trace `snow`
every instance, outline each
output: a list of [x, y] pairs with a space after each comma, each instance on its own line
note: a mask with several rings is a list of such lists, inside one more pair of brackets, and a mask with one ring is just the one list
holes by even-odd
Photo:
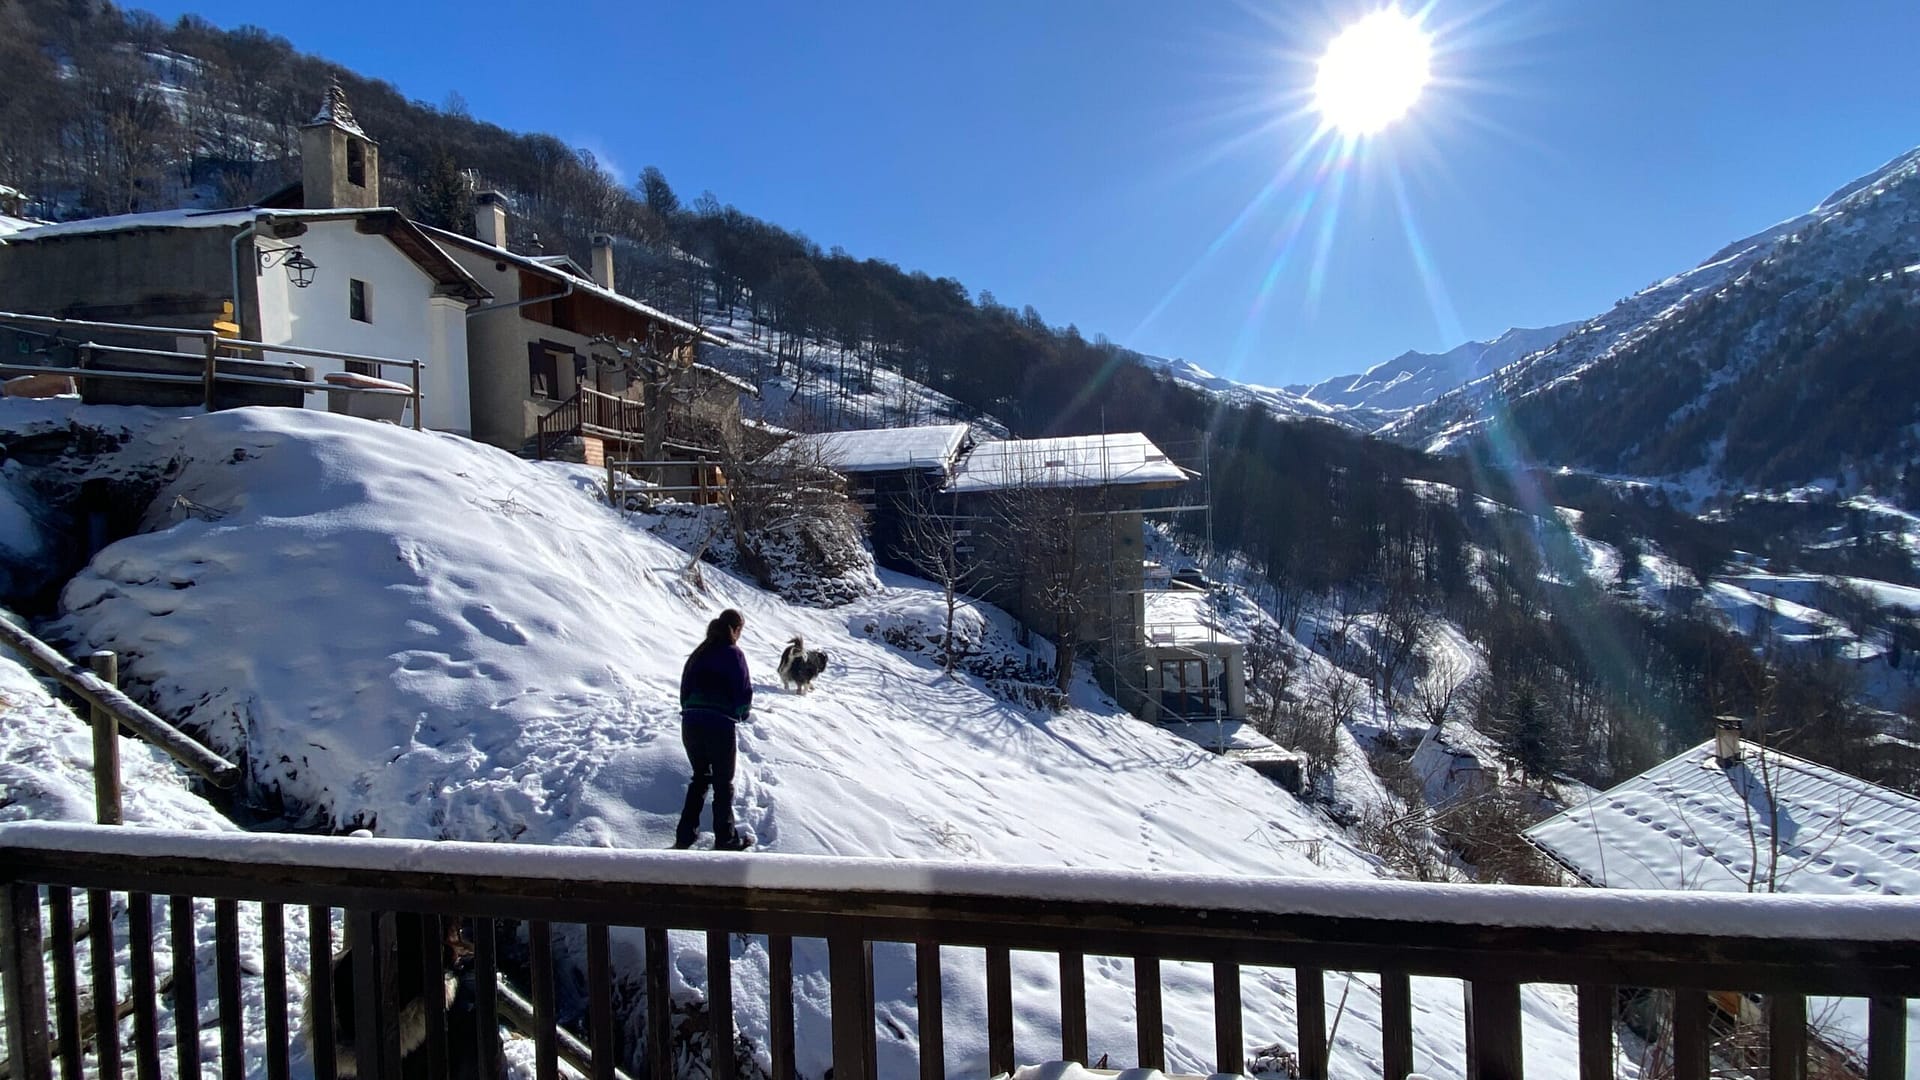
[[101, 217], [24, 228], [8, 237], [7, 243], [31, 242], [45, 239], [140, 229], [179, 228], [223, 228], [243, 226], [264, 215], [280, 218], [307, 216], [341, 216], [342, 210], [269, 210], [250, 208], [207, 210], [197, 209], [175, 209]]
[[1137, 432], [1034, 439], [985, 441], [976, 446], [963, 461], [948, 489], [960, 492], [979, 492], [1034, 487], [1179, 484], [1190, 478], [1186, 471], [1174, 463], [1145, 436]]
[[945, 861], [776, 854], [616, 850], [374, 838], [362, 840], [280, 834], [116, 829], [59, 823], [24, 822], [0, 826], [0, 848], [126, 856], [153, 854], [250, 866], [266, 865], [492, 876], [538, 882], [796, 891], [841, 891], [906, 896], [930, 893], [944, 898], [1106, 904], [1121, 896], [1127, 904], [1205, 909], [1214, 913], [1335, 917], [1444, 925], [1460, 923], [1520, 929], [1733, 936], [1806, 941], [1839, 940], [1905, 942], [1920, 938], [1920, 905], [1893, 896], [1741, 893], [1708, 898], [1670, 890], [1596, 889], [1421, 883], [1324, 877], [1259, 877], [1010, 865], [991, 861]]
[[[1744, 760], [1726, 768], [1717, 764], [1711, 740], [1528, 830], [1527, 836], [1596, 885], [1623, 888], [1845, 895], [1920, 895], [1920, 800], [1780, 752], [1748, 746]], [[1777, 806], [1778, 829], [1771, 822]]]
[[834, 432], [801, 436], [789, 445], [802, 454], [818, 449], [821, 459], [842, 473], [882, 472], [916, 468], [944, 473], [951, 469], [970, 430], [965, 423]]
[[23, 231], [39, 227], [41, 223], [25, 219], [0, 214], [0, 240], [15, 235]]
[[[123, 653], [123, 675], [142, 700], [248, 764], [253, 796], [284, 799], [291, 815], [326, 829], [368, 826], [383, 837], [520, 843], [480, 850], [518, 866], [526, 854], [570, 873], [695, 872], [846, 885], [897, 881], [890, 860], [946, 860], [914, 874], [955, 888], [1022, 889], [1037, 897], [1098, 888], [1160, 902], [1269, 903], [1267, 876], [1371, 881], [1380, 871], [1316, 814], [1261, 776], [1123, 714], [1082, 676], [1064, 713], [1033, 712], [998, 699], [980, 678], [944, 678], [925, 655], [898, 653], [866, 636], [869, 625], [916, 608], [937, 622], [939, 593], [924, 583], [886, 575], [884, 592], [829, 611], [790, 605], [711, 565], [693, 582], [686, 553], [600, 502], [582, 466], [540, 466], [464, 439], [312, 411], [252, 408], [179, 417], [147, 412], [114, 468], [178, 462], [135, 535], [107, 547], [64, 590], [58, 625], [71, 653], [107, 646]], [[741, 608], [759, 696], [741, 732], [736, 804], [761, 851], [742, 861], [589, 850], [666, 848], [687, 778], [675, 704], [680, 662], [714, 610]], [[1204, 1072], [1212, 1058], [1211, 996], [1203, 968], [1167, 965], [1169, 1067]], [[960, 1071], [984, 1065], [984, 962], [976, 950], [948, 950], [949, 1064]], [[1132, 1058], [1131, 969], [1118, 963], [1088, 965], [1094, 1051]], [[816, 1077], [828, 1066], [824, 947], [796, 942], [802, 1072]], [[1047, 957], [1016, 964], [1022, 1046], [1057, 1045], [1057, 970]], [[1334, 1056], [1336, 1076], [1361, 1076], [1380, 1039], [1378, 994], [1357, 979]], [[1292, 1039], [1292, 982], [1286, 972], [1248, 973], [1249, 1038]], [[734, 948], [741, 1031], [765, 1060], [765, 946], [746, 940]], [[833, 657], [829, 672], [806, 698], [784, 693], [769, 676], [775, 653], [796, 632]], [[1455, 1048], [1463, 1022], [1457, 985], [1417, 993], [1423, 1053]], [[1571, 1014], [1529, 990], [1528, 1005], [1557, 1026], [1556, 1050], [1529, 1059], [1547, 1076], [1573, 1075]], [[911, 961], [879, 949], [879, 1013], [912, 1015]], [[1412, 894], [1307, 891], [1296, 902], [1348, 912], [1410, 908]], [[676, 996], [697, 1000], [705, 980], [697, 940], [676, 941]], [[882, 1040], [882, 1075], [914, 1072], [911, 1034]], [[1451, 910], [1483, 919], [1490, 894], [1472, 893]], [[1014, 864], [1074, 871], [1047, 884]], [[322, 843], [250, 835], [247, 844]], [[1104, 869], [1144, 872], [1144, 877], [1085, 877]], [[0, 402], [0, 428], [12, 426], [14, 403]]]
[[1204, 593], [1178, 588], [1148, 589], [1144, 595], [1146, 640], [1153, 645], [1204, 645], [1235, 644], [1236, 640], [1221, 624]]
[[[1748, 746], [1743, 760], [1727, 768], [1717, 764], [1711, 740], [1527, 830], [1527, 837], [1604, 891], [1665, 889], [1685, 900], [1701, 892], [1752, 895], [1761, 899], [1821, 897], [1837, 911], [1920, 893], [1920, 800], [1780, 752]], [[1809, 1014], [1819, 1018], [1823, 1037], [1864, 1053], [1868, 1027], [1865, 1002], [1859, 999], [1810, 998]], [[1914, 1038], [1920, 1002], [1908, 1006], [1909, 1062], [1920, 1045]]]

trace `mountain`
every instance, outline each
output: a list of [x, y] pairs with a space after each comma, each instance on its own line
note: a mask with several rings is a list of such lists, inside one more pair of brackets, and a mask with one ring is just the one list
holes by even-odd
[[1258, 404], [1278, 417], [1331, 420], [1356, 427], [1370, 427], [1363, 418], [1357, 423], [1342, 415], [1341, 410], [1308, 398], [1292, 390], [1244, 383], [1217, 375], [1189, 361], [1142, 354], [1134, 354], [1140, 364], [1181, 384], [1214, 394], [1236, 404]]
[[1912, 375], [1920, 361], [1920, 150], [1913, 150], [1836, 191], [1811, 211], [1728, 245], [1697, 266], [1656, 283], [1582, 324], [1549, 347], [1466, 385], [1390, 423], [1382, 434], [1435, 451], [1489, 447], [1488, 421], [1505, 418], [1501, 452], [1525, 462], [1677, 481], [1699, 493], [1865, 484], [1913, 499], [1920, 481], [1909, 464], [1920, 447], [1920, 380]]
[[1513, 328], [1489, 340], [1468, 342], [1440, 354], [1409, 351], [1356, 375], [1338, 375], [1316, 384], [1287, 388], [1310, 401], [1347, 410], [1375, 410], [1388, 413], [1404, 411], [1427, 404], [1448, 391], [1482, 377], [1549, 346], [1577, 327], [1578, 322], [1538, 328]]

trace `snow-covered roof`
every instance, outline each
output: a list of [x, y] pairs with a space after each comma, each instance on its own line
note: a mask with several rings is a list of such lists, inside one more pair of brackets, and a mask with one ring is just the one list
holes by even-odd
[[344, 91], [336, 79], [329, 86], [319, 110], [311, 121], [310, 125], [331, 125], [364, 138], [366, 133], [357, 123], [347, 102]]
[[422, 225], [422, 229], [440, 244], [453, 243], [484, 254], [490, 258], [512, 264], [545, 277], [569, 283], [575, 293], [590, 295], [636, 312], [654, 320], [697, 334], [702, 340], [717, 344], [728, 343], [704, 329], [598, 284], [570, 258], [550, 256], [527, 256], [448, 230]]
[[818, 447], [822, 459], [841, 473], [881, 472], [913, 469], [946, 471], [950, 469], [970, 430], [966, 424], [951, 424], [820, 433], [804, 435], [790, 443], [803, 453]]
[[1602, 887], [1704, 891], [1920, 895], [1920, 800], [1793, 756], [1747, 744], [1742, 759], [1722, 767], [1711, 740], [1528, 830], [1525, 836], [1589, 882]]
[[752, 383], [710, 365], [702, 363], [694, 363], [692, 369], [711, 381], [729, 385], [739, 392], [759, 396], [760, 389]]
[[1147, 646], [1232, 646], [1242, 644], [1220, 626], [1204, 593], [1177, 587], [1165, 589], [1149, 589], [1144, 594], [1145, 620], [1144, 633]]
[[977, 492], [1033, 487], [1064, 487], [1179, 484], [1189, 478], [1188, 472], [1173, 462], [1142, 433], [1122, 433], [982, 442], [964, 458], [949, 489], [956, 491]]
[[392, 207], [288, 209], [261, 206], [215, 209], [176, 209], [93, 218], [30, 227], [3, 238], [7, 246], [80, 236], [156, 229], [239, 228], [262, 221], [314, 221], [354, 219], [386, 239], [442, 284], [472, 300], [483, 300], [492, 296], [478, 281], [425, 235], [424, 228]]
[[[24, 228], [8, 237], [8, 243], [19, 243], [59, 237], [141, 229], [238, 227], [248, 223], [260, 215], [261, 211], [251, 208], [209, 210], [185, 208], [91, 218]], [[337, 214], [339, 211], [320, 211], [276, 210], [271, 213], [276, 217], [295, 217], [310, 214]]]

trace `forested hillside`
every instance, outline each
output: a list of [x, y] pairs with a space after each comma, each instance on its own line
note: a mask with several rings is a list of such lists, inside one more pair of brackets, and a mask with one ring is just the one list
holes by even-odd
[[[1451, 708], [1495, 733], [1531, 776], [1565, 771], [1604, 784], [1704, 735], [1717, 714], [1760, 716], [1785, 744], [1866, 773], [1878, 768], [1863, 733], [1897, 718], [1863, 707], [1859, 667], [1829, 654], [1756, 651], [1746, 631], [1701, 602], [1707, 584], [1741, 549], [1761, 551], [1767, 533], [1693, 519], [1653, 491], [1519, 472], [1489, 453], [1442, 459], [1323, 423], [1292, 420], [1176, 382], [1109, 342], [943, 277], [822, 245], [706, 194], [688, 199], [655, 169], [629, 181], [550, 135], [513, 133], [470, 116], [457, 99], [432, 106], [327, 63], [260, 29], [222, 30], [191, 16], [169, 26], [143, 13], [55, 0], [0, 0], [0, 183], [25, 192], [24, 214], [52, 218], [251, 201], [297, 176], [297, 135], [330, 78], [342, 82], [360, 124], [379, 141], [384, 200], [427, 223], [469, 232], [474, 189], [495, 186], [511, 197], [514, 247], [587, 257], [591, 232], [614, 234], [621, 289], [678, 314], [713, 324], [739, 320], [780, 369], [804, 380], [808, 365], [831, 365], [834, 386], [855, 387], [883, 368], [945, 393], [972, 416], [992, 416], [1020, 435], [1137, 429], [1212, 478], [1211, 543], [1256, 582], [1270, 609], [1369, 612], [1390, 625], [1394, 612], [1418, 612], [1414, 630], [1442, 618], [1462, 629], [1484, 655], [1486, 675]], [[1256, 682], [1272, 724], [1310, 702], [1282, 656]], [[1734, 430], [1757, 440], [1776, 424], [1809, 423], [1784, 402], [1743, 419]], [[1821, 550], [1821, 573], [1859, 572], [1865, 547]], [[1858, 636], [1900, 641], [1911, 624], [1874, 615]], [[1576, 442], [1600, 464], [1656, 447]], [[1854, 351], [1849, 363], [1886, 364], [1882, 381], [1913, 360]], [[1525, 414], [1525, 430], [1545, 444], [1556, 436], [1551, 417]], [[1729, 437], [1755, 476], [1785, 474]], [[1612, 553], [1607, 575], [1594, 573], [1594, 543]], [[1843, 349], [1847, 342], [1811, 331], [1813, 348]], [[1791, 293], [1791, 267], [1780, 268], [1776, 288]], [[1789, 569], [1797, 553], [1780, 551], [1775, 569]], [[1730, 307], [1718, 333], [1739, 332]]]

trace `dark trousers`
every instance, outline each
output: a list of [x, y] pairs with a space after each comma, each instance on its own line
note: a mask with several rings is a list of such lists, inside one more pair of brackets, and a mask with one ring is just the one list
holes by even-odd
[[724, 845], [734, 838], [732, 803], [736, 756], [734, 724], [705, 721], [682, 721], [682, 740], [693, 770], [676, 836], [676, 846], [683, 848], [690, 847], [698, 835], [699, 817], [710, 786], [713, 793], [713, 821], [716, 845]]

